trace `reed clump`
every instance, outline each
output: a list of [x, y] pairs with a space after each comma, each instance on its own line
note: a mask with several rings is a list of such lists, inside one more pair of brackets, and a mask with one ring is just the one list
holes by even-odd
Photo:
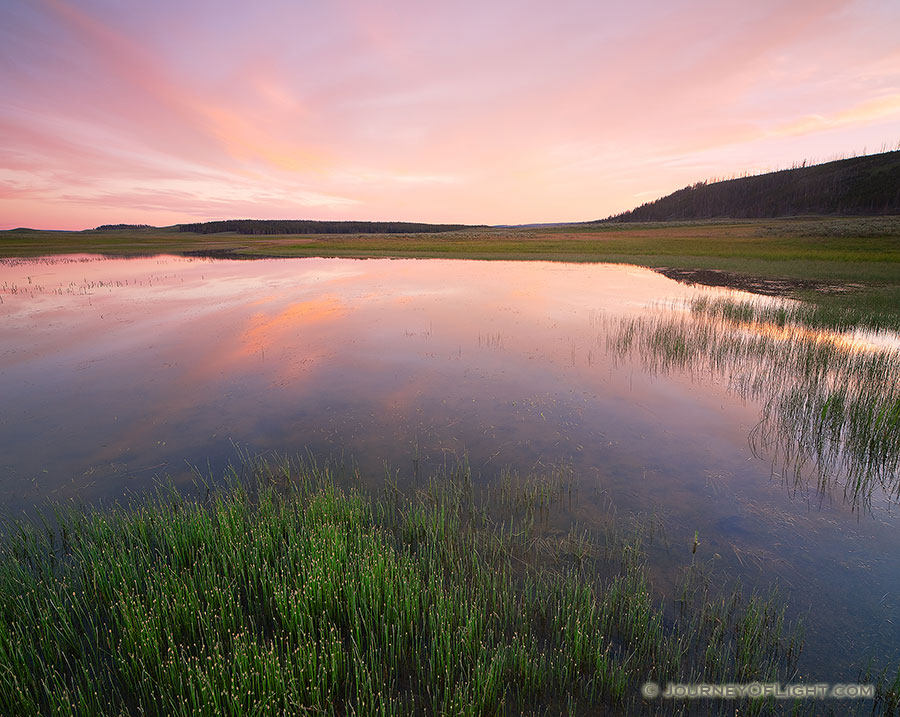
[[[772, 301], [737, 300], [725, 298], [696, 297], [690, 303], [691, 312], [739, 322], [754, 322], [782, 327], [790, 326], [839, 331], [852, 331], [862, 329], [872, 332], [896, 331], [900, 330], [894, 313], [879, 310], [857, 294], [850, 293], [848, 297], [833, 296], [830, 301], [804, 302], [794, 300]], [[886, 294], [889, 289], [882, 287], [881, 291]]]
[[[131, 509], [60, 509], [43, 525], [9, 521], [0, 542], [0, 711], [4, 714], [176, 715], [191, 714], [542, 714], [654, 711], [666, 705], [643, 703], [639, 688], [644, 681], [787, 681], [793, 677], [800, 645], [773, 597], [714, 596], [693, 583], [679, 594], [679, 610], [666, 609], [650, 583], [639, 540], [622, 533], [574, 534], [570, 550], [539, 550], [534, 523], [545, 505], [563, 499], [565, 481], [557, 476], [535, 487], [513, 480], [493, 493], [476, 491], [467, 472], [438, 476], [410, 495], [394, 487], [375, 498], [339, 485], [329, 469], [283, 460], [232, 474], [226, 487], [195, 497], [165, 491]], [[745, 705], [751, 713], [767, 712], [776, 705], [758, 701]], [[705, 705], [728, 712], [734, 705]]]
[[684, 311], [665, 311], [639, 318], [614, 319], [606, 337], [607, 348], [620, 357], [635, 356], [652, 372], [681, 371], [699, 379], [712, 376], [723, 377], [734, 394], [761, 403], [760, 421], [749, 436], [754, 450], [769, 453], [797, 485], [812, 477], [821, 491], [839, 485], [852, 505], [865, 505], [879, 488], [891, 499], [900, 498], [900, 349], [871, 342], [873, 334], [830, 331], [819, 328], [815, 307], [792, 303], [753, 303], [701, 297], [690, 302]]

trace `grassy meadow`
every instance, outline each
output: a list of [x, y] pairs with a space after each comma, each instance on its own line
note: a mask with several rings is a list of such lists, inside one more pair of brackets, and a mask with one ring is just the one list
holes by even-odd
[[596, 223], [535, 227], [490, 227], [428, 234], [288, 235], [249, 236], [233, 233], [199, 234], [179, 231], [176, 227], [69, 232], [18, 230], [0, 232], [0, 258], [26, 257], [83, 252], [122, 256], [164, 253], [241, 257], [284, 257], [303, 256], [364, 258], [381, 257], [583, 261], [627, 263], [656, 268], [697, 269], [786, 281], [781, 291], [840, 310], [858, 309], [860, 315], [880, 314], [891, 327], [900, 327], [900, 217], [805, 218], [648, 223]]

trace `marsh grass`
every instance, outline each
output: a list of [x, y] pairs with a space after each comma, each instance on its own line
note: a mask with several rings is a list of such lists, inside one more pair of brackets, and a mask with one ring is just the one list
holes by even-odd
[[[689, 312], [663, 311], [647, 317], [614, 320], [606, 339], [607, 347], [619, 356], [637, 355], [652, 372], [684, 371], [695, 377], [724, 376], [731, 390], [741, 397], [762, 403], [761, 420], [749, 436], [754, 450], [771, 454], [779, 467], [799, 485], [812, 476], [822, 492], [841, 484], [846, 498], [855, 506], [869, 502], [878, 487], [891, 499], [900, 499], [900, 349], [859, 344], [856, 336], [818, 330], [823, 322], [817, 308], [795, 303], [757, 303], [700, 298], [688, 304]], [[831, 326], [847, 329], [854, 325], [840, 321]]]
[[873, 712], [893, 715], [900, 714], [900, 668], [895, 668], [892, 672], [886, 669], [879, 672], [869, 669], [862, 674], [861, 681], [875, 685], [876, 689], [873, 705]]
[[[503, 485], [477, 491], [467, 471], [432, 478], [408, 495], [394, 485], [375, 498], [340, 486], [330, 469], [284, 460], [232, 472], [226, 488], [202, 490], [193, 498], [170, 490], [127, 510], [60, 508], [43, 526], [7, 521], [0, 547], [0, 712], [7, 714], [457, 714], [586, 713], [685, 709], [681, 704], [642, 704], [638, 689], [644, 681], [787, 681], [793, 677], [799, 645], [775, 597], [715, 595], [697, 570], [688, 568], [676, 611], [660, 603], [649, 580], [640, 536], [610, 529], [598, 535], [582, 530], [559, 542], [559, 550], [547, 551], [538, 542], [540, 512], [566, 498], [564, 474], [533, 484], [514, 476]], [[748, 702], [740, 706], [750, 714], [773, 710], [771, 702]], [[710, 703], [710, 711], [732, 712], [733, 704]]]
[[[891, 313], [879, 312], [855, 295], [850, 297], [834, 296], [827, 301], [815, 303], [796, 301], [774, 301], [764, 302], [700, 296], [691, 301], [690, 308], [693, 313], [740, 323], [770, 324], [779, 328], [792, 327], [806, 327], [812, 329], [824, 329], [842, 332], [864, 330], [876, 332], [898, 331], [897, 316]], [[900, 305], [900, 294], [889, 292], [885, 286], [878, 290], [884, 295], [884, 302], [896, 300]]]

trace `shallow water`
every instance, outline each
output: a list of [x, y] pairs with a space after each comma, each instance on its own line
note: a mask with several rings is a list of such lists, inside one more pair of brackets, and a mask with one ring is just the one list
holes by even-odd
[[[236, 456], [235, 443], [250, 451], [353, 457], [372, 487], [384, 480], [386, 469], [406, 480], [466, 458], [477, 478], [490, 482], [504, 466], [535, 473], [563, 463], [573, 471], [578, 496], [564, 518], [597, 525], [611, 516], [648, 515], [656, 536], [650, 547], [653, 573], [663, 587], [692, 559], [708, 561], [718, 573], [764, 590], [777, 583], [794, 616], [805, 615], [806, 645], [800, 668], [814, 681], [853, 680], [869, 658], [896, 661], [900, 639], [900, 542], [895, 505], [877, 494], [866, 512], [852, 509], [837, 490], [824, 492], [779, 477], [779, 466], [752, 451], [747, 438], [759, 421], [761, 405], [730, 392], [727, 380], [712, 371], [649, 371], [645, 363], [608, 351], [609, 327], [622, 317], [642, 317], [697, 294], [747, 296], [723, 290], [686, 287], [653, 272], [629, 266], [528, 262], [308, 259], [233, 261], [163, 257], [120, 259], [73, 257], [0, 263], [0, 495], [8, 511], [19, 512], [51, 498], [110, 502], [148, 491], [164, 473], [183, 486], [190, 486], [192, 465], [217, 473]], [[701, 542], [692, 555], [695, 530]]]

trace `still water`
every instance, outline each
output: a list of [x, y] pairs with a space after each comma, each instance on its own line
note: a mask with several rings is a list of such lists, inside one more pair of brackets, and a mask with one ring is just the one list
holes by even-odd
[[565, 518], [589, 526], [638, 514], [655, 527], [649, 550], [654, 580], [669, 589], [678, 570], [696, 560], [707, 561], [716, 576], [764, 591], [777, 584], [792, 617], [804, 619], [806, 643], [800, 671], [813, 681], [855, 680], [870, 658], [879, 666], [900, 660], [900, 528], [894, 502], [876, 494], [867, 510], [848, 504], [840, 493], [785, 480], [774, 457], [752, 449], [748, 438], [760, 421], [761, 405], [712, 370], [649, 370], [647, 363], [608, 349], [616, 322], [678, 307], [695, 295], [747, 297], [727, 290], [687, 287], [648, 270], [626, 266], [537, 262], [308, 259], [233, 261], [171, 257], [116, 259], [74, 256], [33, 260], [3, 260], [0, 268], [0, 498], [8, 514], [28, 511], [47, 501], [121, 502], [152, 489], [163, 475], [188, 488], [194, 467], [215, 475], [237, 457], [235, 445], [254, 453], [302, 453], [353, 461], [373, 488], [389, 474], [407, 480], [465, 459], [477, 480], [492, 481], [503, 468], [537, 474], [563, 465], [574, 477], [577, 498]]

